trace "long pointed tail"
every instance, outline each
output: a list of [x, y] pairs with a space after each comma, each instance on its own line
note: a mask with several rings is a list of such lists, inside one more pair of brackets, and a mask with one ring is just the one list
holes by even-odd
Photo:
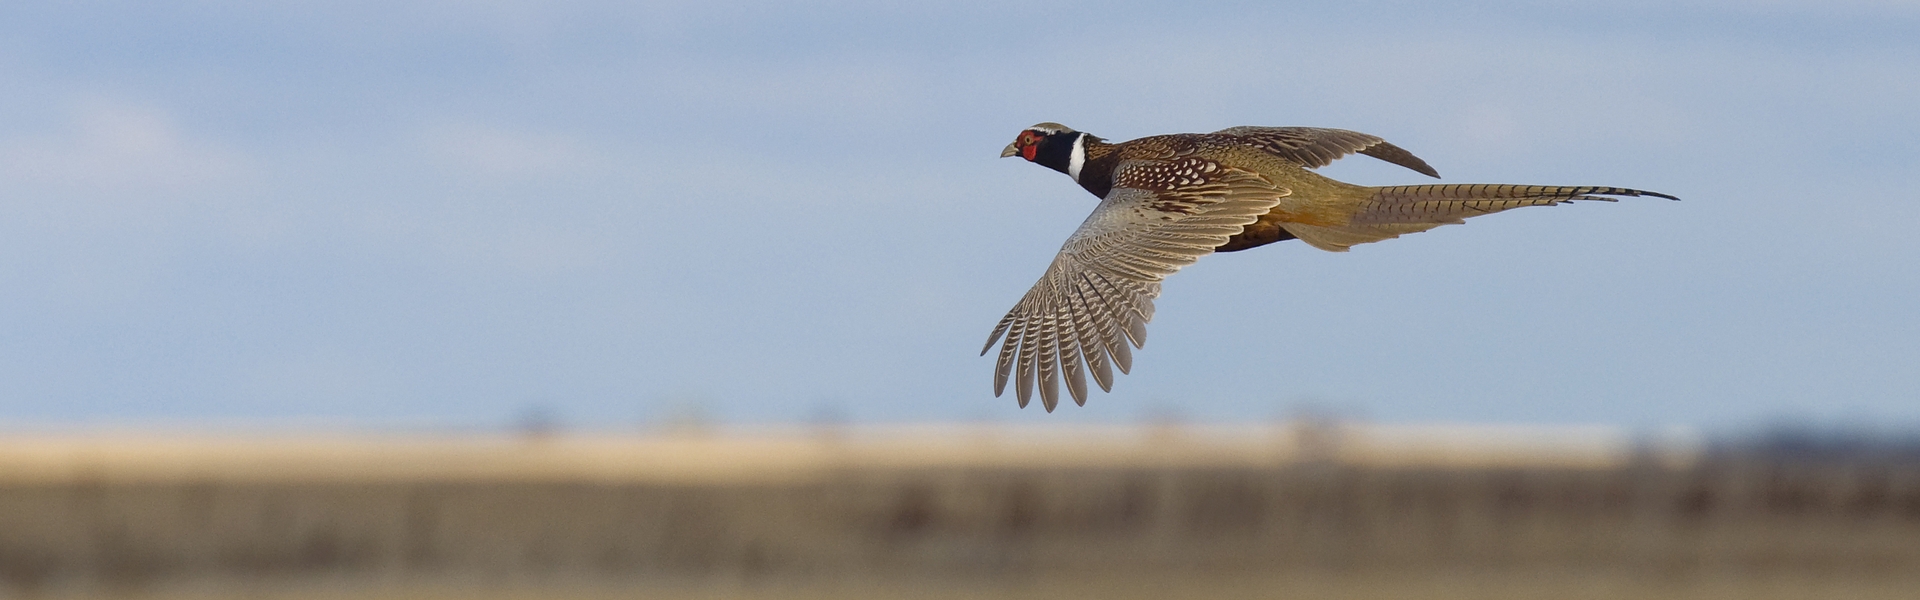
[[1432, 184], [1370, 188], [1371, 194], [1346, 207], [1345, 223], [1341, 225], [1282, 224], [1288, 231], [1315, 247], [1332, 251], [1344, 251], [1353, 245], [1387, 239], [1448, 224], [1460, 223], [1466, 218], [1527, 206], [1546, 206], [1582, 200], [1617, 201], [1613, 196], [1626, 197], [1646, 196], [1677, 200], [1674, 196], [1650, 191], [1600, 186], [1549, 186], [1494, 184]]

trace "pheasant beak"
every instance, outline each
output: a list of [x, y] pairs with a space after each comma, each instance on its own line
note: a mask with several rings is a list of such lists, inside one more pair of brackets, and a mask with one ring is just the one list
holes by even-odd
[[1018, 140], [1016, 142], [1008, 144], [999, 157], [1003, 158], [1007, 157], [1011, 157], [1019, 155], [1021, 151], [1018, 144]]

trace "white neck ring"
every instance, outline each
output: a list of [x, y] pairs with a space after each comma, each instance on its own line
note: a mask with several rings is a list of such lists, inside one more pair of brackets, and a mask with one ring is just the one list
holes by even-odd
[[1067, 174], [1075, 181], [1079, 183], [1081, 171], [1086, 161], [1086, 142], [1087, 134], [1083, 133], [1076, 134], [1072, 143]]

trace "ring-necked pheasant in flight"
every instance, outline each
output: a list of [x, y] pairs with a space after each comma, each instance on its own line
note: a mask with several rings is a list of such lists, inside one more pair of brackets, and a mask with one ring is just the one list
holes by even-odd
[[1104, 390], [1111, 391], [1113, 369], [1130, 370], [1132, 347], [1141, 347], [1162, 279], [1209, 253], [1235, 251], [1296, 238], [1324, 251], [1346, 251], [1350, 246], [1388, 239], [1516, 207], [1550, 205], [1579, 200], [1615, 200], [1605, 196], [1650, 196], [1678, 200], [1666, 194], [1617, 187], [1451, 184], [1372, 187], [1347, 184], [1310, 172], [1356, 151], [1437, 178], [1437, 172], [1416, 156], [1375, 136], [1338, 129], [1294, 127], [1236, 127], [1212, 133], [1152, 136], [1115, 144], [1052, 122], [1026, 128], [1003, 152], [1063, 172], [1103, 201], [1069, 238], [1042, 278], [994, 328], [982, 355], [1004, 336], [995, 369], [994, 392], [999, 397], [1012, 377], [1020, 406], [1026, 407], [1036, 386], [1047, 411], [1055, 409], [1062, 379], [1075, 402], [1084, 405], [1088, 375]]

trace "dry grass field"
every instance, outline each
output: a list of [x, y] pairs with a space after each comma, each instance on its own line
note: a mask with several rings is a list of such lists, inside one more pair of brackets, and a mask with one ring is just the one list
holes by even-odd
[[1278, 425], [1239, 427], [1069, 428], [946, 427], [698, 432], [644, 436], [266, 436], [12, 435], [0, 439], [0, 598], [663, 598], [680, 599], [839, 598], [1920, 598], [1920, 463], [1882, 460], [1801, 462], [1706, 456], [1677, 445], [1648, 449], [1608, 430]]

